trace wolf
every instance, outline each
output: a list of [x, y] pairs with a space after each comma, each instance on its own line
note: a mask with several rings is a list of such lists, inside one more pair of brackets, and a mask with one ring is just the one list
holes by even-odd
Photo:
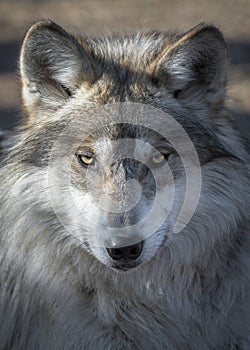
[[226, 106], [226, 93], [228, 54], [223, 36], [219, 29], [211, 24], [201, 23], [184, 33], [149, 31], [93, 38], [72, 35], [51, 20], [41, 20], [31, 26], [24, 39], [20, 55], [20, 75], [22, 87], [23, 117], [13, 134], [11, 144], [5, 149], [0, 172], [0, 241], [0, 350], [62, 349], [107, 350], [143, 349], [170, 350], [250, 350], [250, 270], [249, 219], [250, 197], [249, 157], [244, 144], [231, 122], [231, 115]]

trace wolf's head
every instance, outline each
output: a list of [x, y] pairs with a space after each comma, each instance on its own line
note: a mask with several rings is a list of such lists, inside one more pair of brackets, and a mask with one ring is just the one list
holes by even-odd
[[[236, 159], [233, 135], [230, 142], [228, 136], [231, 132], [223, 121], [224, 100], [227, 64], [227, 52], [223, 38], [219, 30], [211, 25], [201, 24], [182, 35], [155, 32], [95, 39], [74, 37], [52, 22], [42, 21], [32, 26], [26, 35], [21, 51], [20, 68], [25, 119], [22, 133], [22, 148], [26, 151], [18, 153], [19, 161], [36, 167], [48, 169], [48, 187], [52, 207], [68, 235], [74, 237], [82, 248], [87, 250], [104, 264], [115, 268], [126, 269], [137, 266], [157, 255], [158, 250], [178, 242], [180, 256], [187, 244], [191, 256], [195, 241], [200, 242], [199, 235], [203, 235], [203, 241], [214, 242], [221, 227], [215, 230], [212, 222], [223, 221], [222, 212], [230, 199], [225, 187], [228, 165]], [[174, 235], [178, 219], [183, 233]], [[201, 188], [201, 173], [204, 183]]]

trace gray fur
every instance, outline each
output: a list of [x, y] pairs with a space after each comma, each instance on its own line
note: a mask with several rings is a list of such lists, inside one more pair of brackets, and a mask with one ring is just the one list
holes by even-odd
[[[15, 140], [4, 160], [0, 175], [0, 233], [0, 349], [24, 350], [43, 349], [122, 350], [126, 349], [211, 350], [250, 350], [249, 213], [249, 158], [239, 137], [230, 124], [224, 102], [227, 62], [227, 53], [221, 33], [214, 26], [202, 24], [184, 35], [153, 32], [93, 39], [74, 38], [50, 21], [42, 21], [32, 27], [26, 37], [21, 51], [20, 70], [23, 87], [24, 119], [15, 136]], [[83, 231], [82, 242], [65, 230], [52, 209], [48, 191], [47, 170], [51, 149], [64, 126], [75, 118], [82, 117], [86, 131], [94, 123], [101, 125], [102, 121], [92, 112], [94, 108], [113, 102], [136, 102], [150, 105], [168, 113], [182, 125], [195, 145], [201, 162], [202, 176], [202, 190], [197, 210], [188, 225], [176, 236], [166, 230], [148, 240], [148, 252], [154, 250], [154, 255], [135, 268], [124, 271], [112, 268], [103, 251], [95, 252]], [[91, 141], [97, 147], [101, 135], [106, 140], [122, 137], [138, 137], [141, 131], [144, 137], [154, 141], [155, 135], [147, 131], [122, 125], [106, 128]], [[145, 201], [151, 199], [151, 180], [146, 170], [127, 163], [117, 176], [122, 183], [131, 169], [147, 183], [147, 193], [143, 194]], [[183, 172], [179, 158], [172, 154], [169, 159], [177, 184], [181, 187]], [[73, 189], [84, 195], [85, 185], [77, 163], [73, 167]], [[68, 211], [62, 214], [70, 221], [76, 220], [68, 202]], [[108, 140], [103, 147], [103, 156], [107, 155], [110, 150]], [[97, 198], [103, 189], [96, 186]], [[121, 183], [115, 192], [121, 195]], [[62, 188], [61, 201], [66, 192]], [[86, 225], [86, 231], [95, 229]]]

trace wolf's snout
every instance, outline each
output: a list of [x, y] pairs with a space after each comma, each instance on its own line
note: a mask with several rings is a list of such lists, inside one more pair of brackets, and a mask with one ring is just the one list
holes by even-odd
[[122, 260], [127, 262], [132, 260], [136, 260], [141, 254], [143, 245], [142, 241], [138, 243], [130, 246], [115, 248], [107, 248], [107, 251], [110, 257], [114, 260]]

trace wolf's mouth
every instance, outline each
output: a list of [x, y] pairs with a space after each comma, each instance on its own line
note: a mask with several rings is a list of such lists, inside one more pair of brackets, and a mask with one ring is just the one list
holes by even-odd
[[111, 268], [116, 270], [127, 271], [133, 269], [134, 269], [140, 265], [142, 264], [139, 262], [135, 263], [126, 263], [128, 264], [124, 263], [123, 264], [121, 263], [117, 263], [113, 264], [110, 266]]

